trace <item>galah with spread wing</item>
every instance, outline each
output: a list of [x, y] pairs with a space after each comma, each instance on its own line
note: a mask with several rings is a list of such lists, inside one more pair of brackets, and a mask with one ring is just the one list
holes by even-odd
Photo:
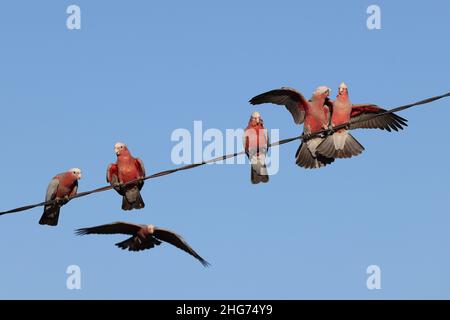
[[123, 234], [131, 236], [131, 237], [115, 245], [124, 250], [135, 251], [139, 251], [153, 248], [159, 245], [163, 242], [166, 242], [186, 252], [198, 260], [205, 267], [209, 266], [210, 264], [194, 251], [184, 239], [179, 235], [169, 230], [156, 227], [153, 225], [141, 225], [123, 222], [116, 222], [114, 223], [76, 230], [76, 235], [101, 234]]
[[[285, 87], [280, 89], [272, 90], [254, 97], [250, 101], [251, 105], [256, 105], [266, 103], [273, 103], [279, 105], [284, 105], [292, 115], [295, 123], [300, 124], [304, 123], [304, 134], [308, 135], [328, 128], [330, 119], [330, 111], [328, 105], [328, 99], [331, 89], [325, 86], [320, 86], [314, 92], [311, 99], [307, 100], [301, 93], [294, 89]], [[332, 163], [335, 159], [332, 157], [326, 157], [316, 152], [317, 147], [324, 139], [323, 135], [309, 139], [306, 139], [302, 142], [295, 155], [297, 165], [307, 168], [320, 168]]]
[[56, 175], [51, 181], [48, 186], [46, 194], [45, 201], [54, 201], [54, 204], [44, 205], [44, 212], [40, 219], [39, 224], [44, 225], [56, 226], [58, 222], [61, 206], [65, 205], [70, 199], [68, 199], [77, 193], [78, 185], [78, 180], [81, 179], [81, 170], [78, 168], [71, 168], [66, 172]]
[[261, 182], [266, 183], [269, 181], [269, 177], [266, 165], [266, 156], [268, 149], [269, 141], [267, 131], [264, 127], [263, 119], [258, 112], [253, 112], [244, 133], [244, 148], [248, 158], [249, 158], [251, 165], [251, 181], [253, 184], [257, 184]]
[[[372, 119], [368, 119], [377, 114], [387, 111], [373, 104], [359, 104], [355, 105], [350, 101], [348, 93], [348, 86], [343, 82], [339, 87], [339, 91], [335, 101], [329, 101], [332, 107], [332, 114], [330, 127], [334, 127], [340, 125], [350, 122], [348, 129], [365, 128], [375, 128], [389, 131], [393, 130], [397, 131], [402, 130], [404, 126], [407, 126], [407, 120], [393, 113], [389, 113]], [[365, 148], [351, 135], [347, 129], [342, 129], [329, 135], [317, 148], [317, 152], [325, 157], [344, 158], [348, 158], [359, 155]]]
[[145, 205], [140, 192], [144, 184], [144, 179], [127, 185], [127, 183], [135, 180], [145, 178], [145, 169], [143, 161], [138, 158], [134, 158], [131, 154], [128, 148], [124, 143], [119, 142], [114, 145], [114, 150], [117, 156], [117, 162], [114, 164], [110, 164], [107, 169], [107, 180], [119, 194], [123, 196], [122, 203], [122, 210], [143, 209]]

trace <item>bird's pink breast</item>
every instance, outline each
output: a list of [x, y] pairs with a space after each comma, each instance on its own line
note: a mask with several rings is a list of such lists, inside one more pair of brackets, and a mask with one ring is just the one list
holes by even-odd
[[267, 146], [267, 142], [265, 134], [265, 130], [264, 127], [260, 126], [251, 126], [246, 129], [245, 133], [248, 138], [248, 143], [245, 147], [246, 149], [250, 148], [263, 147]]
[[136, 166], [136, 162], [134, 158], [127, 158], [125, 159], [119, 159], [117, 163], [119, 180], [123, 183], [125, 183], [136, 179], [140, 177], [139, 176], [138, 171]]
[[75, 176], [69, 173], [65, 173], [59, 176], [59, 184], [58, 189], [56, 195], [56, 197], [61, 198], [67, 196], [69, 196], [72, 191], [77, 180]]
[[312, 105], [311, 109], [307, 110], [305, 120], [305, 128], [307, 128], [310, 133], [320, 131], [324, 129], [325, 128], [323, 127], [328, 125], [328, 108], [326, 107], [319, 107]]
[[352, 106], [351, 102], [347, 99], [343, 101], [338, 99], [337, 98], [334, 104], [332, 117], [331, 122], [332, 120], [332, 125], [334, 126], [346, 123], [350, 120], [351, 110], [352, 112]]

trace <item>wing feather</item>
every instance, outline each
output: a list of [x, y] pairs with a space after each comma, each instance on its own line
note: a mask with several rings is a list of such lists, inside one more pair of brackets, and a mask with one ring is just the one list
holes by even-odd
[[138, 168], [139, 173], [141, 177], [145, 177], [146, 175], [146, 173], [144, 163], [140, 158], [136, 158], [136, 161]]
[[56, 195], [59, 185], [59, 179], [56, 177], [50, 181], [46, 193], [45, 201], [50, 201], [55, 199]]
[[106, 178], [107, 182], [112, 183], [110, 184], [118, 183], [118, 169], [117, 164], [110, 164], [107, 169]]
[[390, 132], [393, 130], [395, 131], [402, 130], [407, 126], [407, 120], [393, 113], [388, 113], [374, 118], [374, 115], [379, 114], [386, 112], [386, 110], [372, 104], [359, 104], [357, 105], [353, 105], [351, 115], [350, 125], [350, 129], [364, 128], [369, 129], [377, 129], [386, 130]]
[[305, 116], [305, 111], [309, 104], [303, 95], [295, 89], [286, 87], [282, 87], [281, 89], [277, 89], [266, 92], [256, 96], [252, 98], [249, 102], [253, 105], [257, 105], [265, 103], [271, 103], [279, 105], [284, 105], [292, 115], [293, 119], [296, 124], [300, 124], [304, 122]]
[[78, 235], [97, 234], [121, 234], [134, 235], [143, 227], [140, 225], [123, 222], [117, 222], [109, 224], [86, 228], [77, 229], [75, 233]]
[[194, 257], [201, 262], [204, 267], [211, 265], [194, 251], [183, 238], [179, 235], [169, 230], [159, 228], [155, 228], [154, 234], [154, 237], [158, 239], [166, 242], [171, 244], [176, 247], [186, 252]]

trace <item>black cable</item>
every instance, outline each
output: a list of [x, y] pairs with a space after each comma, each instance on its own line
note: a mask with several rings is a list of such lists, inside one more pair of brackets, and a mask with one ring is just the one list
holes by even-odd
[[[413, 103], [394, 108], [381, 113], [375, 114], [356, 121], [350, 121], [347, 123], [336, 126], [330, 129], [326, 129], [310, 134], [306, 136], [309, 139], [316, 137], [323, 134], [326, 134], [346, 128], [352, 124], [368, 121], [384, 115], [408, 109], [420, 105], [427, 104], [446, 97], [450, 97], [450, 92], [445, 94], [429, 98]], [[124, 184], [121, 186], [124, 186], [144, 180], [152, 179], [175, 173], [177, 172], [191, 169], [208, 164], [236, 157], [245, 153], [245, 151], [234, 153], [218, 157], [205, 161], [184, 166], [177, 168], [159, 172], [143, 178], [134, 180]], [[16, 208], [6, 211], [0, 212], [0, 215], [2, 215], [19, 212], [42, 206], [53, 204], [57, 201], [55, 200], [48, 201], [39, 203]], [[112, 185], [103, 187], [88, 191], [79, 193], [69, 198], [70, 200], [86, 196], [92, 194], [102, 192], [113, 189]], [[297, 140], [304, 139], [305, 135], [301, 135], [296, 137], [285, 139], [269, 144], [269, 147], [281, 145]]]

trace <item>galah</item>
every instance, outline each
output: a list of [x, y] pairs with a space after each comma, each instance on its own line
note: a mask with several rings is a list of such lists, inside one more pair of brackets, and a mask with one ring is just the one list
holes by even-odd
[[269, 141], [267, 131], [264, 127], [263, 120], [258, 112], [253, 112], [244, 133], [244, 147], [246, 154], [250, 161], [251, 165], [251, 181], [253, 184], [257, 184], [261, 182], [266, 183], [269, 181], [269, 177], [266, 165], [266, 156], [268, 149]]
[[122, 242], [116, 243], [116, 246], [124, 250], [128, 249], [130, 251], [139, 251], [153, 248], [161, 244], [161, 242], [166, 242], [186, 252], [198, 260], [205, 267], [211, 265], [194, 251], [184, 239], [179, 235], [172, 231], [156, 227], [153, 225], [141, 225], [123, 222], [116, 222], [114, 223], [76, 230], [76, 235], [101, 234], [120, 234], [131, 235], [131, 237]]
[[[300, 124], [304, 123], [304, 134], [309, 135], [313, 133], [321, 131], [328, 128], [330, 119], [330, 111], [327, 104], [329, 100], [328, 97], [330, 93], [331, 89], [325, 86], [320, 86], [314, 92], [311, 99], [307, 100], [301, 93], [294, 89], [285, 87], [267, 92], [254, 97], [250, 101], [251, 105], [256, 105], [264, 103], [273, 103], [279, 105], [284, 105], [292, 115], [295, 123]], [[316, 152], [318, 146], [324, 139], [324, 135], [303, 140], [295, 155], [296, 159], [296, 164], [302, 167], [309, 168], [319, 168], [330, 164], [334, 161], [334, 157], [326, 157]]]
[[131, 154], [128, 148], [124, 143], [119, 142], [114, 145], [114, 150], [117, 156], [117, 162], [114, 164], [110, 164], [107, 169], [107, 180], [119, 194], [123, 196], [122, 203], [122, 210], [143, 209], [145, 205], [140, 192], [144, 184], [144, 180], [142, 180], [128, 184], [127, 183], [135, 180], [145, 178], [145, 169], [143, 161], [138, 158], [134, 158]]
[[71, 168], [66, 172], [56, 175], [50, 182], [48, 186], [45, 198], [45, 201], [54, 201], [54, 204], [44, 205], [44, 212], [40, 219], [39, 224], [44, 225], [57, 226], [61, 207], [69, 201], [72, 196], [76, 195], [78, 187], [78, 180], [80, 180], [82, 175], [80, 168]]
[[[393, 130], [397, 131], [407, 125], [407, 120], [393, 113], [389, 113], [372, 119], [367, 119], [375, 115], [387, 111], [373, 104], [361, 104], [355, 105], [350, 101], [348, 93], [348, 88], [345, 83], [341, 83], [336, 100], [329, 102], [332, 107], [332, 112], [330, 128], [350, 122], [348, 129], [365, 128], [376, 128], [389, 131]], [[347, 129], [342, 129], [329, 135], [318, 147], [317, 152], [325, 157], [342, 158], [348, 158], [359, 155], [365, 148], [349, 133]]]

